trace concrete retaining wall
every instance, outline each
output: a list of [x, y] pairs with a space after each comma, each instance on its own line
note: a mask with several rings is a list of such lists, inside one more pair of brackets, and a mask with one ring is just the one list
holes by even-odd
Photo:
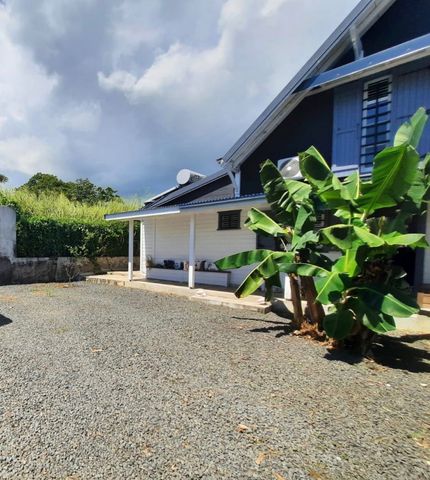
[[[36, 257], [14, 258], [0, 257], [0, 285], [10, 284], [56, 282], [60, 282], [76, 280], [88, 274], [103, 273], [113, 270], [118, 271], [127, 271], [127, 257], [101, 257], [94, 259], [88, 259], [86, 258], [78, 259], [66, 257]], [[139, 269], [139, 257], [134, 258], [134, 268]]]
[[16, 254], [16, 214], [15, 210], [10, 207], [6, 206], [0, 206], [0, 257], [14, 258]]

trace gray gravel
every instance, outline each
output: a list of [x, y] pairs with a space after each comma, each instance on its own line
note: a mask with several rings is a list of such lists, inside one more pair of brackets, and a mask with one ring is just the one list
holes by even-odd
[[0, 448], [0, 478], [111, 479], [265, 479], [284, 480], [371, 479], [430, 479], [428, 399], [430, 390], [428, 340], [413, 338], [387, 339], [391, 354], [377, 352], [382, 363], [360, 362], [349, 356], [328, 359], [323, 345], [284, 334], [284, 320], [272, 314], [265, 315], [216, 307], [132, 289], [75, 283], [70, 289], [52, 284], [44, 285], [0, 287]]

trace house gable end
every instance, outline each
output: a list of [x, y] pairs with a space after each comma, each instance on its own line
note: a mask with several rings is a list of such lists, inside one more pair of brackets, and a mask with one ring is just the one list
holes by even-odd
[[[388, 9], [361, 37], [361, 41], [363, 52], [365, 57], [406, 42], [413, 39], [430, 33], [430, 2], [426, 0], [396, 0]], [[355, 61], [353, 48], [351, 46], [341, 58], [332, 65], [331, 69]]]

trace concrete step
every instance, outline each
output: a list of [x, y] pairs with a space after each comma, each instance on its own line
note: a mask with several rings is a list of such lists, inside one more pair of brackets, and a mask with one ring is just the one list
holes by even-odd
[[262, 304], [257, 301], [248, 301], [244, 299], [231, 298], [231, 299], [221, 296], [207, 295], [197, 295], [199, 294], [188, 297], [190, 300], [209, 304], [227, 307], [235, 309], [246, 310], [262, 313], [267, 313], [271, 311], [271, 305], [266, 303]]
[[422, 309], [429, 309], [430, 307], [430, 293], [424, 292], [418, 292], [417, 299], [417, 301], [419, 305]]

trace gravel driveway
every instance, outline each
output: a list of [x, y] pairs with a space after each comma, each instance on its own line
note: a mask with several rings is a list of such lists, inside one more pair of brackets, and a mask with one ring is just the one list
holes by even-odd
[[429, 405], [430, 373], [428, 339], [386, 338], [385, 355], [377, 348], [378, 362], [360, 362], [350, 356], [327, 357], [324, 346], [285, 334], [285, 320], [272, 314], [264, 315], [206, 305], [132, 289], [87, 284], [57, 285], [0, 286], [0, 478], [111, 479], [270, 479], [274, 480], [383, 479], [430, 479]]

